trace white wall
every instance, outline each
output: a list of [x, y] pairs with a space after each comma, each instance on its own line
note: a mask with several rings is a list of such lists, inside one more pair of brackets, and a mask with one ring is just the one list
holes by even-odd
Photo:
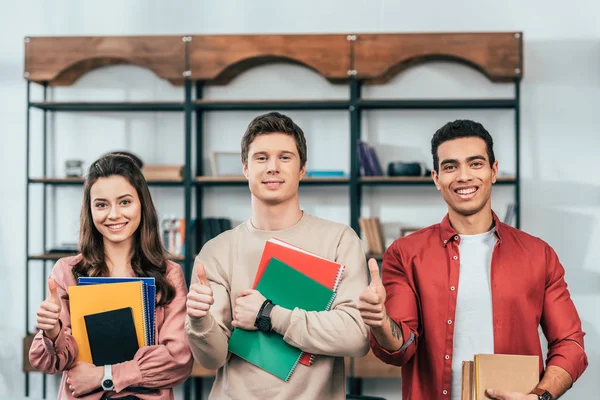
[[[277, 1], [120, 1], [88, 2], [35, 0], [15, 3], [0, 14], [0, 130], [2, 137], [0, 216], [0, 274], [5, 277], [0, 294], [0, 336], [5, 346], [0, 347], [0, 397], [16, 398], [23, 395], [24, 379], [21, 369], [21, 339], [24, 331], [25, 233], [25, 83], [22, 79], [24, 36], [222, 33], [326, 33], [465, 31], [524, 31], [525, 46], [525, 76], [522, 87], [522, 125], [523, 229], [548, 241], [556, 249], [566, 269], [566, 276], [583, 322], [590, 367], [565, 399], [583, 398], [600, 390], [600, 317], [600, 252], [594, 242], [600, 239], [600, 185], [595, 166], [600, 138], [595, 120], [600, 92], [600, 27], [597, 23], [600, 3], [588, 1], [555, 2], [535, 1], [390, 2], [371, 0], [281, 2]], [[51, 147], [56, 151], [49, 158], [49, 170], [61, 175], [64, 158], [81, 157], [88, 163], [104, 151], [128, 147], [149, 162], [178, 163], [183, 159], [183, 117], [179, 114], [58, 114], [51, 122]], [[363, 134], [369, 140], [394, 150], [382, 153], [383, 162], [399, 159], [429, 161], [428, 142], [434, 130], [449, 120], [460, 117], [479, 119], [493, 134], [501, 170], [514, 173], [512, 111], [442, 112], [377, 111], [365, 113]], [[500, 97], [512, 94], [509, 87], [493, 85], [476, 73], [457, 66], [442, 64], [412, 69], [396, 77], [388, 86], [364, 89], [366, 97]], [[346, 88], [335, 87], [305, 69], [287, 66], [269, 66], [247, 72], [225, 88], [209, 88], [205, 96], [224, 98], [291, 98], [338, 98], [346, 96]], [[182, 91], [156, 79], [150, 72], [130, 67], [114, 67], [89, 73], [72, 88], [55, 90], [54, 99], [102, 99], [107, 100], [182, 99]], [[400, 225], [423, 225], [436, 222], [444, 215], [444, 204], [434, 188], [381, 188], [365, 190], [363, 215], [377, 214], [387, 221], [386, 234], [396, 235]], [[334, 112], [288, 112], [308, 134], [310, 168], [348, 168], [348, 113]], [[77, 188], [59, 188], [51, 198], [58, 211], [50, 220], [49, 241], [56, 243], [76, 240], [80, 195]], [[240, 112], [208, 115], [206, 144], [210, 150], [236, 151], [244, 128], [255, 113]], [[327, 196], [320, 196], [321, 188], [302, 188], [302, 206], [311, 213], [348, 223], [348, 196], [345, 188], [327, 188]], [[207, 190], [206, 214], [230, 215], [239, 222], [249, 214], [247, 190], [240, 188]], [[184, 212], [180, 189], [152, 189], [161, 214]], [[364, 393], [398, 400], [400, 388], [398, 381], [366, 381]], [[33, 113], [32, 142], [36, 145], [31, 164], [32, 174], [41, 173], [40, 112]], [[32, 264], [31, 325], [43, 282], [39, 264]], [[41, 228], [40, 189], [32, 190], [32, 233]], [[494, 206], [501, 215], [512, 194], [511, 188], [495, 187]], [[32, 395], [40, 395], [40, 378], [32, 375]], [[339, 144], [339, 152], [324, 146], [324, 136]], [[40, 237], [32, 241], [32, 250], [39, 249]], [[49, 379], [51, 399], [56, 381]]]

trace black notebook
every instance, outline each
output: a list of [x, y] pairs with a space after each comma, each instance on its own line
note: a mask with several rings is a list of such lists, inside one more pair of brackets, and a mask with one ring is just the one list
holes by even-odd
[[95, 314], [84, 316], [93, 363], [97, 366], [110, 365], [132, 360], [136, 352], [139, 348], [137, 338], [136, 331], [133, 319], [133, 313], [131, 308], [123, 308]]

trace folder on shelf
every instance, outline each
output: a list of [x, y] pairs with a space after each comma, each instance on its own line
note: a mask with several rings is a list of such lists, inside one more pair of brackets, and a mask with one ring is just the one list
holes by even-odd
[[132, 360], [139, 348], [133, 316], [133, 312], [131, 307], [127, 307], [94, 314], [85, 315], [84, 318], [87, 331], [93, 364], [97, 366], [110, 365]]
[[[337, 291], [345, 266], [312, 253], [275, 238], [271, 238], [266, 242], [252, 288], [256, 287], [265, 269], [272, 258], [275, 258], [290, 266], [303, 274], [335, 292]], [[309, 366], [314, 362], [314, 355], [309, 353], [305, 353], [299, 363]]]
[[[321, 311], [329, 309], [335, 297], [335, 292], [277, 259], [272, 258], [269, 262], [256, 287], [265, 297], [270, 299], [276, 305], [289, 309], [300, 308], [307, 311]], [[275, 332], [249, 331], [235, 328], [229, 340], [229, 351], [238, 356], [285, 381], [289, 380], [302, 356], [303, 352], [285, 342], [282, 336]]]
[[146, 341], [147, 345], [155, 345], [155, 321], [156, 295], [155, 277], [78, 277], [78, 285], [88, 285], [114, 283], [138, 281], [143, 282], [144, 294], [144, 303], [146, 327]]
[[539, 382], [539, 356], [495, 354], [476, 354], [473, 361], [463, 361], [462, 378], [462, 400], [486, 400], [485, 389], [493, 389], [508, 392], [515, 392], [524, 394], [528, 394]]
[[79, 350], [76, 360], [93, 363], [90, 347], [89, 338], [84, 317], [88, 315], [130, 307], [132, 311], [138, 346], [142, 347], [147, 345], [146, 338], [146, 314], [144, 302], [144, 290], [142, 281], [127, 282], [93, 285], [84, 285], [72, 286], [68, 287], [70, 304], [72, 334], [77, 344]]

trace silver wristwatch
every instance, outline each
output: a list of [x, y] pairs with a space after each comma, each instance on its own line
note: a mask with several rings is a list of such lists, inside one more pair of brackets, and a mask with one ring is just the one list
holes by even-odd
[[112, 366], [110, 365], [105, 365], [104, 368], [104, 376], [102, 380], [102, 384], [101, 385], [104, 390], [109, 391], [114, 390], [114, 385], [112, 377]]

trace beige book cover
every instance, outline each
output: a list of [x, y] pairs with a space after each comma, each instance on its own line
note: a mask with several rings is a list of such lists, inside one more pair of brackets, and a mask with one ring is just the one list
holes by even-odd
[[514, 392], [527, 394], [539, 384], [539, 361], [538, 356], [510, 355], [496, 354], [475, 354], [474, 365], [475, 400], [483, 400], [488, 398], [485, 394], [485, 389], [493, 389], [508, 392]]
[[474, 388], [472, 380], [473, 368], [473, 361], [462, 361], [462, 383], [461, 400], [474, 400], [474, 395], [473, 390]]

